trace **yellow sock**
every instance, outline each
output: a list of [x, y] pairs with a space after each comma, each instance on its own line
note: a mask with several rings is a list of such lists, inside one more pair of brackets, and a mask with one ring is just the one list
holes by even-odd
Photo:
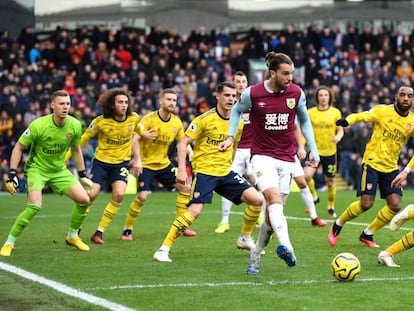
[[339, 219], [339, 221], [342, 225], [351, 220], [362, 214], [365, 211], [361, 208], [360, 201], [358, 200], [353, 202], [352, 202], [340, 216]]
[[177, 217], [171, 226], [169, 231], [163, 243], [163, 245], [170, 247], [175, 243], [177, 239], [181, 236], [186, 229], [188, 229], [195, 220], [195, 216], [194, 218], [187, 210], [185, 213]]
[[249, 205], [244, 209], [243, 222], [241, 232], [242, 235], [251, 235], [251, 234], [260, 215], [261, 210], [261, 206], [257, 206]]
[[368, 229], [374, 233], [376, 232], [390, 222], [392, 219], [397, 213], [393, 211], [386, 205], [381, 209], [379, 211], [376, 216], [374, 220], [369, 224]]
[[132, 229], [137, 218], [140, 214], [141, 213], [144, 202], [142, 202], [137, 198], [135, 198], [131, 203], [128, 211], [125, 225], [125, 229]]
[[88, 215], [92, 207], [92, 203], [88, 205], [85, 212], [86, 212], [87, 216]]
[[407, 218], [409, 219], [413, 219], [414, 217], [414, 209], [409, 209], [407, 214]]
[[118, 212], [121, 205], [121, 203], [118, 203], [111, 200], [107, 205], [105, 208], [104, 212], [98, 227], [98, 230], [104, 232], [105, 230], [109, 225], [115, 216]]
[[327, 205], [328, 209], [331, 208], [335, 208], [336, 192], [336, 186], [334, 185], [332, 186], [327, 188]]
[[318, 196], [315, 185], [315, 182], [313, 178], [308, 182], [308, 186], [312, 195], [313, 199], [316, 199]]
[[414, 232], [412, 231], [411, 231], [404, 236], [386, 249], [384, 250], [387, 252], [392, 255], [395, 255], [405, 250], [406, 250], [410, 249], [414, 247]]
[[176, 218], [179, 216], [184, 214], [187, 210], [187, 203], [189, 202], [190, 196], [188, 193], [185, 193], [179, 192], [177, 196], [176, 203]]

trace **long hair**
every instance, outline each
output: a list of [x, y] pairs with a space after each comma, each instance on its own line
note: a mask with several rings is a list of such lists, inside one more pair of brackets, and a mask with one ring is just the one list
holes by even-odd
[[287, 55], [283, 53], [277, 53], [273, 51], [267, 53], [265, 57], [266, 65], [268, 68], [268, 70], [272, 70], [277, 71], [280, 67], [281, 64], [286, 64], [293, 65], [293, 62], [291, 58]]
[[128, 92], [121, 88], [115, 88], [111, 89], [106, 92], [98, 99], [97, 104], [102, 106], [103, 116], [105, 118], [112, 118], [114, 115], [115, 97], [119, 95], [123, 95], [127, 96], [128, 100], [128, 103], [127, 116], [130, 116], [132, 113], [132, 99], [129, 93], [130, 92]]
[[319, 86], [315, 92], [315, 102], [318, 107], [319, 104], [318, 99], [318, 95], [321, 90], [325, 90], [328, 91], [329, 95], [329, 106], [333, 106], [334, 103], [336, 99], [335, 98], [334, 92], [328, 86], [322, 85], [320, 86]]

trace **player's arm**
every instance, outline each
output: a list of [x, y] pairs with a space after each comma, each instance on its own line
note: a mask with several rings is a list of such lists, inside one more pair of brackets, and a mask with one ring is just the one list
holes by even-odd
[[188, 145], [190, 145], [193, 139], [186, 135], [184, 135], [184, 137], [180, 140], [178, 144], [177, 149], [178, 165], [177, 163], [178, 168], [178, 172], [176, 178], [177, 183], [185, 184], [187, 181], [188, 176], [187, 175], [186, 162], [188, 149]]
[[188, 144], [187, 147], [187, 156], [190, 162], [191, 162], [194, 154], [191, 144]]
[[156, 139], [158, 135], [156, 131], [152, 129], [148, 129], [150, 130], [142, 131], [141, 130], [141, 134], [138, 134], [143, 138], [149, 140], [154, 140]]
[[344, 131], [342, 126], [338, 126], [337, 124], [336, 129], [336, 134], [333, 139], [333, 142], [336, 144], [338, 144], [342, 139], [344, 135]]
[[297, 114], [301, 129], [302, 132], [306, 140], [308, 146], [312, 154], [313, 158], [313, 162], [315, 162], [311, 165], [317, 167], [319, 163], [320, 159], [319, 154], [317, 149], [312, 126], [311, 121], [308, 114], [306, 104], [306, 99], [304, 94], [302, 90], [297, 110]]
[[397, 175], [391, 183], [391, 187], [393, 187], [397, 188], [402, 187], [405, 182], [407, 178], [408, 174], [410, 174], [414, 167], [414, 155], [407, 164], [405, 168]]
[[132, 140], [132, 151], [131, 170], [130, 169], [131, 173], [132, 174], [137, 177], [138, 176], [142, 173], [142, 162], [140, 154], [140, 148], [139, 144], [140, 136], [138, 135], [133, 135]]
[[21, 160], [23, 151], [27, 148], [23, 144], [18, 141], [15, 145], [12, 151], [10, 161], [10, 169], [8, 173], [8, 178], [5, 185], [6, 189], [10, 194], [14, 195], [17, 191], [16, 189], [17, 189], [19, 185], [19, 181], [17, 177], [17, 169]]
[[340, 119], [336, 121], [336, 125], [343, 127], [346, 127], [354, 124], [360, 122], [376, 122], [376, 107], [372, 108], [368, 111], [366, 111], [358, 113], [353, 113], [349, 115], [345, 118]]
[[297, 145], [297, 154], [300, 160], [304, 159], [306, 156], [305, 144], [304, 143], [305, 139], [300, 129], [299, 125], [295, 122], [294, 130], [295, 138]]
[[234, 143], [234, 138], [237, 132], [239, 124], [241, 121], [241, 117], [243, 112], [251, 108], [252, 105], [250, 97], [250, 87], [248, 87], [242, 94], [241, 98], [238, 100], [236, 102], [232, 108], [230, 115], [230, 122], [228, 136], [226, 140], [219, 144], [219, 151], [224, 151], [228, 149], [230, 145]]
[[136, 128], [135, 129], [135, 133], [137, 133], [141, 138], [150, 140], [154, 140], [156, 139], [158, 135], [156, 131], [153, 129], [145, 129], [145, 126], [144, 121], [143, 123], [141, 119], [141, 122], [137, 124]]
[[72, 158], [75, 164], [75, 166], [78, 172], [80, 182], [86, 191], [88, 192], [92, 191], [93, 186], [93, 182], [86, 176], [86, 173], [84, 161], [82, 150], [80, 144], [74, 144], [73, 146], [72, 144], [70, 149], [72, 154]]

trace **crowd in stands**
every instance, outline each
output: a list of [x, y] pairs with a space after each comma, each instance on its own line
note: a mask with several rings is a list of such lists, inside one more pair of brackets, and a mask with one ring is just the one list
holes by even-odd
[[[188, 33], [179, 33], [174, 29], [164, 30], [161, 25], [154, 25], [148, 34], [142, 34], [133, 29], [114, 29], [101, 25], [90, 29], [85, 26], [75, 30], [68, 29], [65, 25], [59, 26], [51, 35], [37, 34], [31, 26], [25, 27], [17, 38], [11, 38], [7, 28], [0, 33], [0, 175], [2, 184], [6, 178], [11, 148], [22, 132], [32, 120], [50, 112], [49, 97], [55, 89], [66, 89], [71, 96], [73, 103], [72, 114], [81, 120], [85, 126], [101, 111], [95, 104], [101, 93], [110, 88], [121, 87], [129, 90], [134, 98], [135, 111], [142, 115], [157, 108], [157, 98], [160, 88], [174, 87], [179, 93], [177, 112], [186, 126], [193, 117], [215, 105], [215, 87], [218, 82], [231, 79], [233, 73], [238, 70], [249, 73], [249, 59], [260, 59], [269, 51], [283, 52], [291, 56], [295, 64], [295, 83], [300, 84], [306, 93], [309, 107], [314, 105], [314, 92], [319, 85], [331, 86], [336, 96], [336, 105], [345, 116], [351, 113], [366, 110], [379, 103], [393, 103], [396, 91], [401, 84], [411, 85], [413, 80], [414, 33], [404, 35], [400, 29], [391, 32], [381, 26], [375, 29], [368, 23], [362, 30], [348, 25], [344, 31], [338, 24], [333, 27], [314, 25], [300, 30], [290, 26], [281, 31], [267, 31], [261, 27], [251, 29], [242, 41], [236, 41], [223, 29], [209, 32], [202, 26]], [[364, 148], [371, 132], [371, 124], [359, 123], [345, 130], [345, 135], [339, 146], [339, 172], [352, 188], [356, 187], [359, 166]], [[401, 156], [401, 166], [405, 165], [414, 153], [414, 142], [410, 141]], [[85, 152], [88, 160], [93, 156], [93, 147]], [[408, 187], [414, 187], [414, 180], [410, 178]]]

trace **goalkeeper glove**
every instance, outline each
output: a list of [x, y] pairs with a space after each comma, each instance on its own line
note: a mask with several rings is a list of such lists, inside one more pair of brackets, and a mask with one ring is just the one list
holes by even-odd
[[349, 126], [349, 125], [348, 121], [344, 118], [342, 119], [340, 119], [336, 121], [336, 125], [339, 126], [345, 127]]
[[5, 187], [8, 192], [13, 195], [17, 192], [16, 187], [17, 189], [19, 185], [19, 181], [18, 179], [16, 170], [12, 169], [11, 168], [8, 174], [8, 179], [6, 182]]
[[93, 184], [92, 180], [89, 179], [86, 175], [86, 171], [84, 170], [82, 171], [78, 171], [79, 179], [81, 184], [85, 190], [89, 193], [91, 192], [93, 188]]

